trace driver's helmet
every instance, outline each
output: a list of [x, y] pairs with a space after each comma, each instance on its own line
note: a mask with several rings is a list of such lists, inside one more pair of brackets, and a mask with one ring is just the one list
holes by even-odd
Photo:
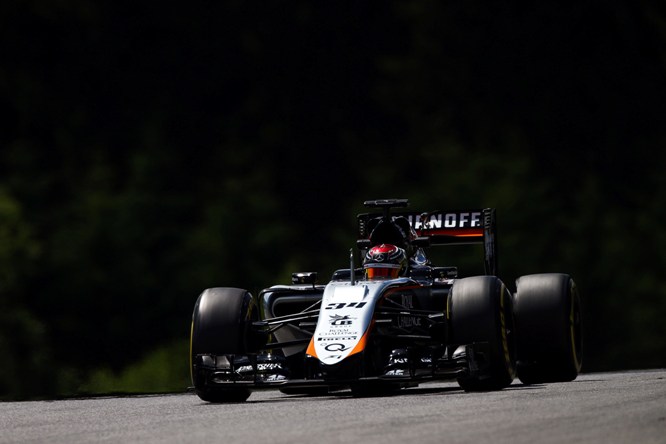
[[391, 244], [380, 244], [370, 249], [367, 253], [364, 260], [364, 268], [368, 279], [382, 279], [395, 278], [403, 273], [407, 265], [407, 257], [404, 249]]

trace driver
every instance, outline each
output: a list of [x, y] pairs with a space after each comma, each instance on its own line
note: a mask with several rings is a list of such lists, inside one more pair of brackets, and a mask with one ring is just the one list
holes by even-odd
[[383, 244], [392, 245], [403, 250], [408, 258], [410, 266], [423, 266], [429, 263], [422, 248], [417, 248], [411, 243], [417, 236], [416, 232], [405, 217], [400, 216], [390, 218], [390, 222], [380, 217], [369, 222], [371, 245], [375, 246]]
[[366, 255], [364, 261], [364, 267], [367, 279], [392, 279], [404, 274], [407, 268], [407, 256], [404, 249], [391, 244], [381, 244], [371, 248]]

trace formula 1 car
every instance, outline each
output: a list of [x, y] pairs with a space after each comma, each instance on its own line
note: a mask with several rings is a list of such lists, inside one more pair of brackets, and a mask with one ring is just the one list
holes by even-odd
[[[350, 267], [337, 270], [326, 285], [317, 284], [317, 272], [293, 273], [291, 285], [276, 285], [262, 290], [256, 298], [243, 288], [206, 288], [195, 303], [191, 327], [190, 362], [193, 389], [204, 402], [243, 402], [256, 390], [278, 389], [287, 394], [320, 394], [350, 389], [354, 396], [381, 395], [432, 380], [455, 379], [465, 391], [499, 390], [510, 385], [516, 376], [525, 384], [571, 381], [577, 377], [582, 363], [582, 326], [580, 298], [573, 279], [565, 274], [539, 274], [520, 277], [513, 293], [497, 276], [496, 210], [407, 212], [407, 199], [384, 199], [364, 202], [373, 212], [358, 214], [358, 248], [363, 259], [362, 267], [355, 267], [355, 250], [350, 250]], [[459, 278], [456, 267], [431, 265], [424, 253], [428, 247], [454, 244], [483, 244], [485, 275]]]

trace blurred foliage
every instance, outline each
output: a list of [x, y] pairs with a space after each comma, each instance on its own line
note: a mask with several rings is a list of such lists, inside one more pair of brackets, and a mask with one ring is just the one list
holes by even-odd
[[89, 395], [95, 395], [112, 393], [133, 394], [179, 392], [190, 384], [188, 355], [189, 351], [189, 341], [180, 341], [170, 345], [164, 346], [152, 351], [139, 361], [127, 366], [118, 374], [114, 373], [107, 367], [101, 367], [91, 372], [85, 382], [77, 386], [60, 388], [66, 393], [75, 393]]
[[[510, 285], [521, 274], [556, 271], [572, 273], [584, 298], [587, 371], [666, 365], [666, 287], [660, 275], [666, 267], [665, 219], [666, 12], [657, 2], [618, 0], [515, 5], [421, 0], [406, 2], [229, 2], [185, 4], [30, 0], [0, 4], [0, 105], [5, 111], [0, 126], [0, 399], [13, 399], [89, 393], [179, 390], [189, 382], [183, 342], [197, 294], [209, 286], [240, 286], [257, 293], [263, 286], [287, 281], [292, 270], [315, 270], [325, 276], [346, 263], [348, 250], [355, 242], [355, 217], [366, 198], [409, 197], [415, 210], [488, 206], [499, 209], [501, 277]], [[478, 251], [438, 251], [436, 257], [466, 266], [478, 260]]]

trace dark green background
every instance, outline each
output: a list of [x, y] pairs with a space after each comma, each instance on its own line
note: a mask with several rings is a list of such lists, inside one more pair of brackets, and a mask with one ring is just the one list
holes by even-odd
[[[666, 366], [665, 202], [666, 94], [666, 14], [660, 2], [622, 0], [499, 4], [479, 1], [331, 2], [294, 1], [156, 2], [26, 0], [3, 2], [0, 8], [0, 319], [0, 398], [46, 397], [86, 393], [178, 390], [188, 386], [187, 341], [192, 307], [200, 291], [209, 286], [240, 286], [255, 292], [267, 285], [288, 282], [291, 271], [316, 270], [325, 278], [343, 265], [355, 240], [355, 217], [366, 198], [410, 198], [413, 210], [495, 207], [500, 221], [500, 275], [510, 285], [521, 274], [556, 271], [572, 274], [584, 299], [586, 346], [585, 371]], [[479, 252], [466, 253], [438, 251], [443, 265], [481, 263]]]

